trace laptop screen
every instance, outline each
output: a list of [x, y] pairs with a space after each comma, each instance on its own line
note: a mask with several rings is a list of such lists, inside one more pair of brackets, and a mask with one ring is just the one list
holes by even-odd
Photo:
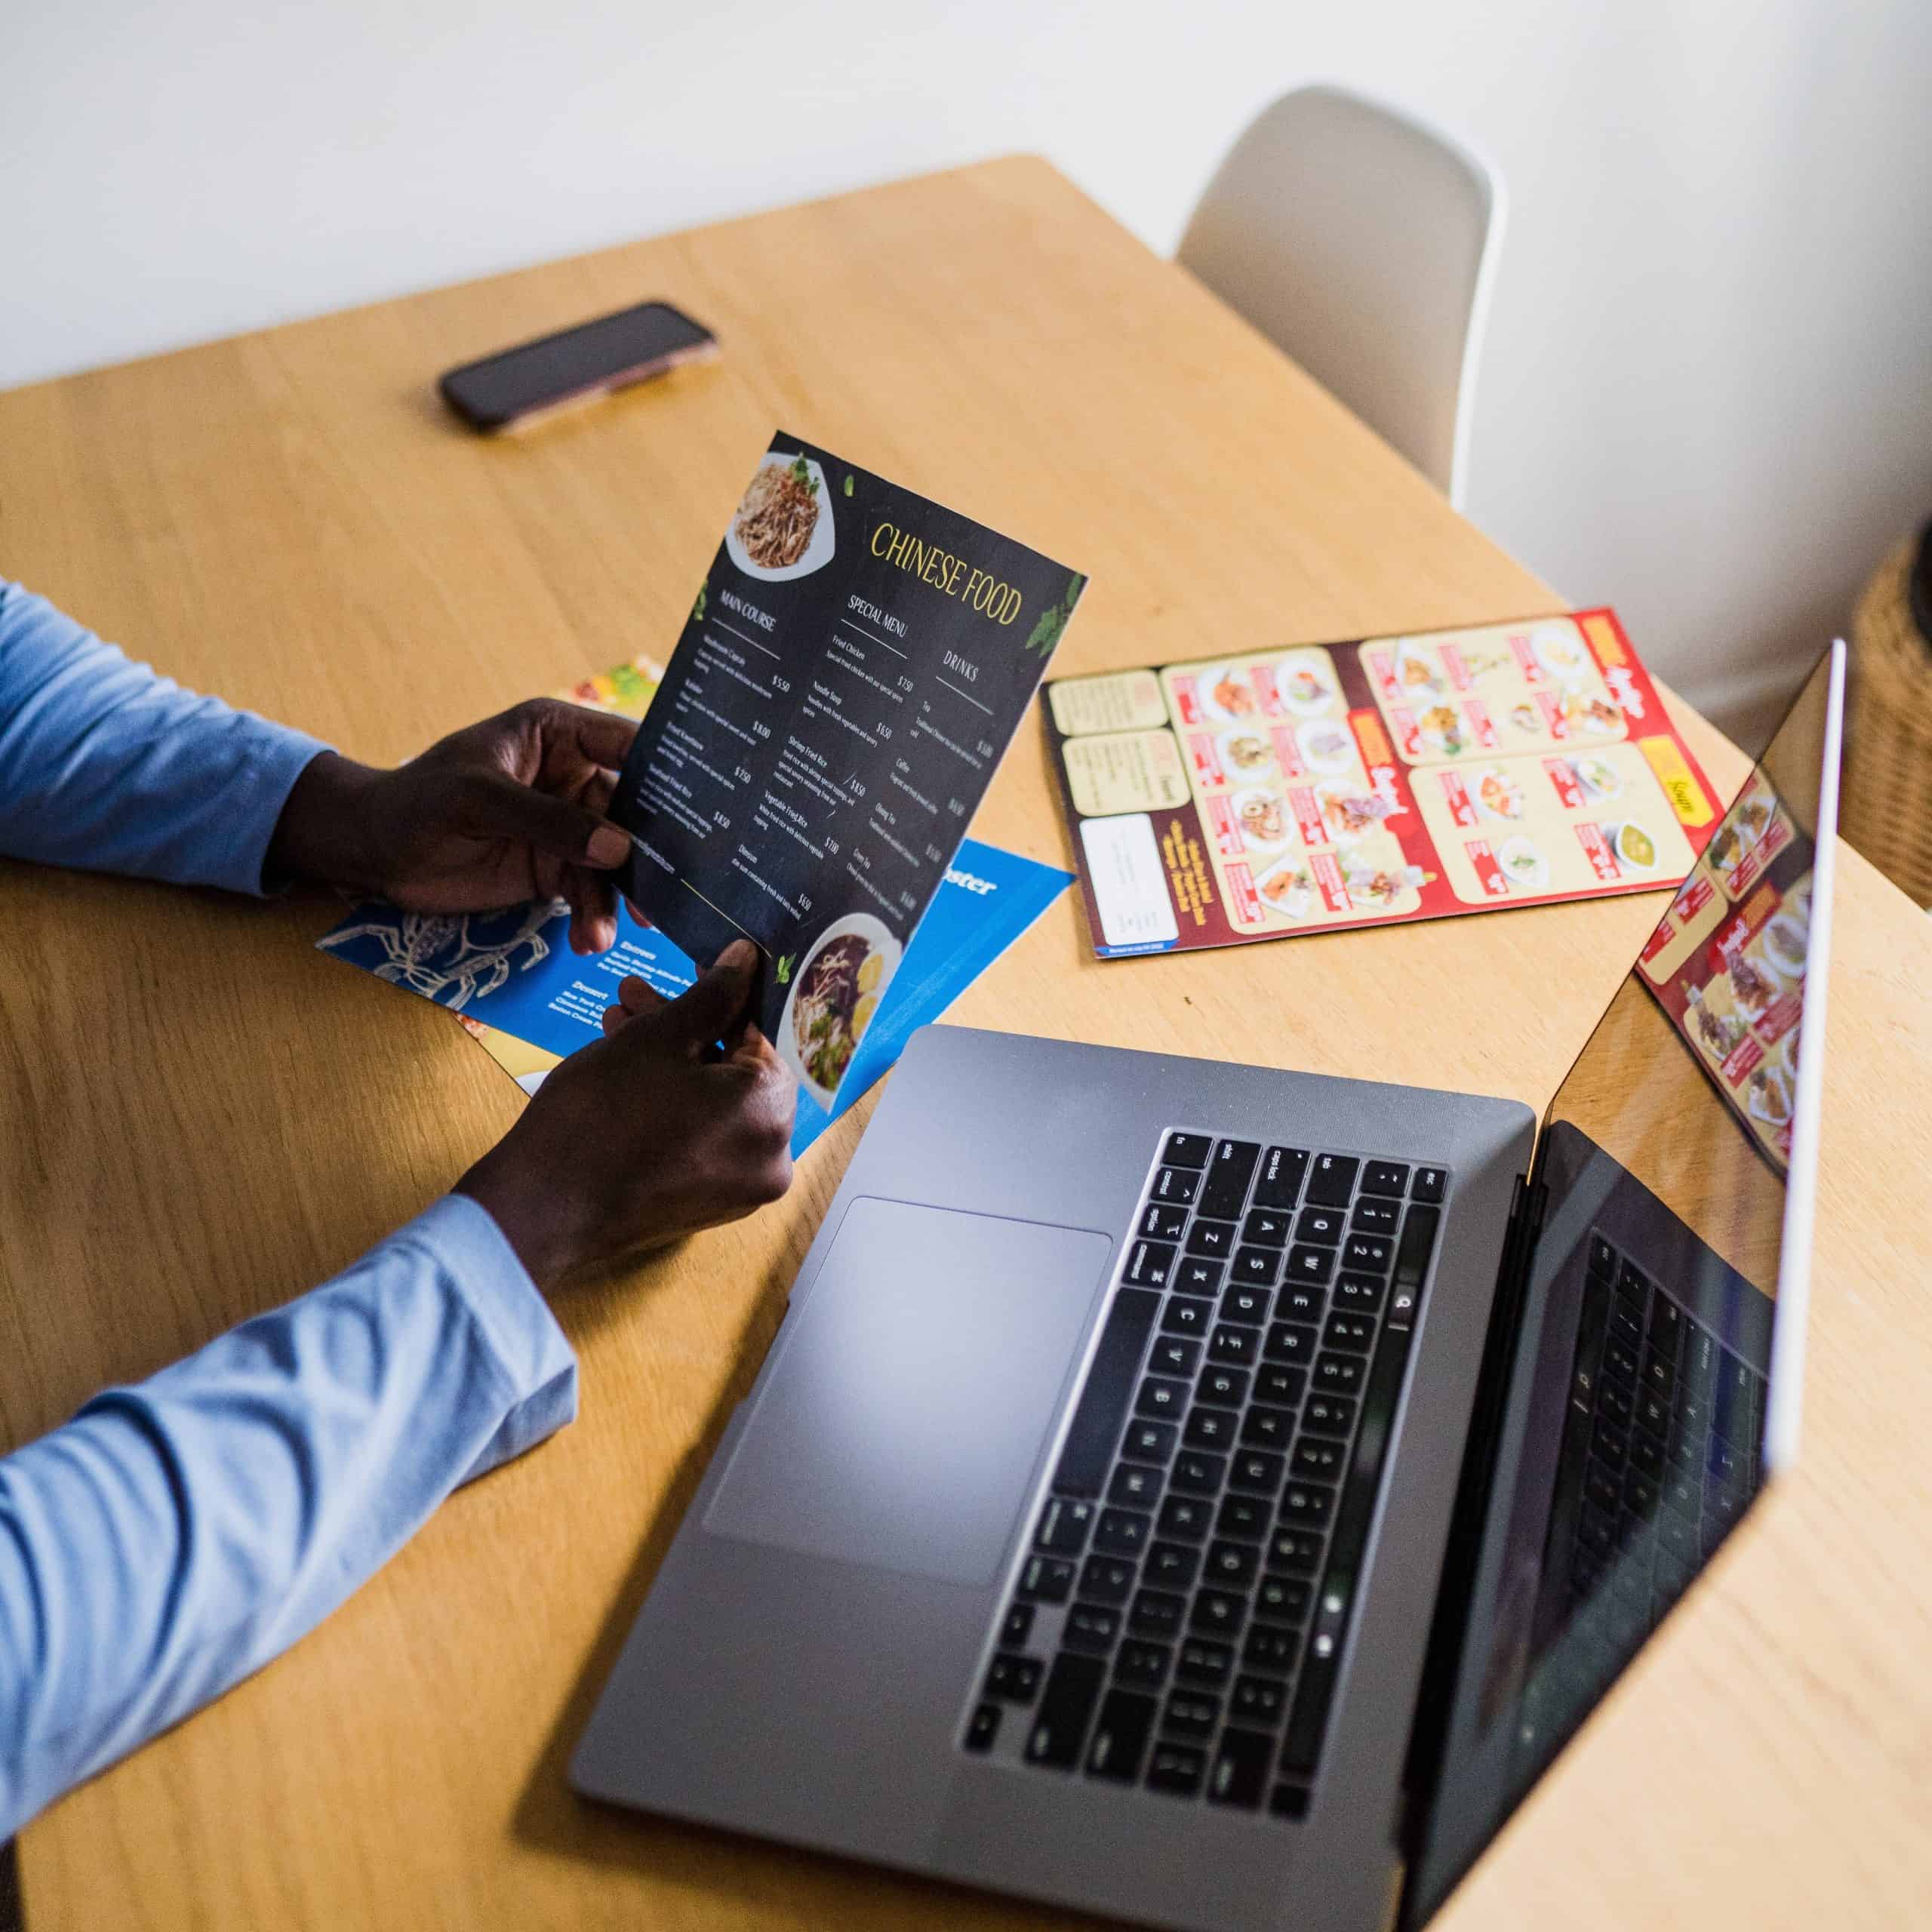
[[1432, 1911], [1694, 1580], [1795, 1445], [1807, 1283], [1843, 654], [1837, 646], [1820, 662], [1643, 949], [1548, 1110], [1527, 1201], [1537, 1235], [1512, 1306], [1500, 1305], [1419, 1730], [1417, 1764], [1440, 1767], [1403, 1916], [1414, 1925]]

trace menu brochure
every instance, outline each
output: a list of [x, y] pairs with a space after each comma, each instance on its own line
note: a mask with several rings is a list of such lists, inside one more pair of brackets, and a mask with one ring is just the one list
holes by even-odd
[[813, 1100], [830, 1104], [1084, 588], [1084, 578], [1035, 552], [799, 438], [782, 432], [773, 440], [734, 513], [620, 777], [610, 814], [634, 835], [624, 891], [637, 907], [692, 957], [707, 961], [734, 939], [749, 936], [764, 955], [761, 1023]]
[[1203, 947], [1657, 888], [1681, 880], [1707, 839], [1716, 815], [1711, 789], [1611, 610], [1602, 609], [1450, 632], [1267, 649], [1047, 684], [1047, 726], [1075, 845], [1094, 951], [1103, 957]]
[[[448, 1008], [525, 1091], [534, 1091], [563, 1057], [601, 1036], [601, 1018], [624, 977], [635, 974], [669, 998], [694, 983], [696, 965], [663, 934], [638, 923], [620, 903], [617, 943], [605, 954], [580, 958], [569, 950], [569, 909], [558, 901], [466, 915], [421, 915], [376, 901], [361, 906], [317, 943], [323, 950]], [[967, 839], [940, 886], [829, 1106], [801, 1088], [791, 1148], [797, 1156], [892, 1066], [914, 1029], [934, 1019], [1072, 882], [1069, 873]], [[640, 657], [558, 694], [580, 703], [642, 718], [663, 674], [650, 659]]]

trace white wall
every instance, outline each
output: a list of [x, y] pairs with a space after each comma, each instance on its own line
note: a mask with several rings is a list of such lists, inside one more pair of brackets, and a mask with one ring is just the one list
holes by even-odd
[[1194, 195], [1244, 119], [1288, 85], [1324, 74], [1386, 91], [1440, 117], [1503, 164], [1514, 203], [1477, 411], [1470, 508], [1477, 521], [1577, 601], [1615, 601], [1654, 663], [1728, 715], [1815, 648], [1891, 537], [1932, 509], [1932, 6], [1918, 0], [1204, 0], [1168, 7], [1051, 0], [339, 0], [332, 6], [271, 0], [0, 0], [0, 386], [1010, 148], [1042, 150], [1155, 247], [1171, 251]]

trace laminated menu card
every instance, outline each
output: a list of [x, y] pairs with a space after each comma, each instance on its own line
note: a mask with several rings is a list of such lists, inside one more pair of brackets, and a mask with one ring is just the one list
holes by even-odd
[[1611, 611], [1595, 610], [1466, 629], [1322, 645], [1259, 648], [1149, 669], [1049, 681], [1044, 696], [1052, 754], [1071, 823], [1094, 951], [1103, 957], [1204, 947], [1674, 886], [1710, 838], [1716, 811], [1710, 787]]
[[734, 513], [622, 773], [609, 814], [634, 837], [623, 890], [638, 909], [694, 959], [708, 961], [735, 938], [750, 937], [764, 956], [760, 1023], [811, 1098], [829, 1106], [916, 927], [943, 878], [1085, 583], [1065, 566], [794, 436], [780, 433], [761, 460]]

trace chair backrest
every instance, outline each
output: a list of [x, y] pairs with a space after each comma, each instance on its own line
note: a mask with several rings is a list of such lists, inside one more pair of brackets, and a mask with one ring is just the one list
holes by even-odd
[[1405, 111], [1325, 85], [1294, 91], [1274, 103], [1243, 134], [1206, 189], [1181, 242], [1177, 259], [1378, 432], [1459, 504], [1462, 497], [1475, 372], [1505, 213], [1503, 180], [1488, 162]]

